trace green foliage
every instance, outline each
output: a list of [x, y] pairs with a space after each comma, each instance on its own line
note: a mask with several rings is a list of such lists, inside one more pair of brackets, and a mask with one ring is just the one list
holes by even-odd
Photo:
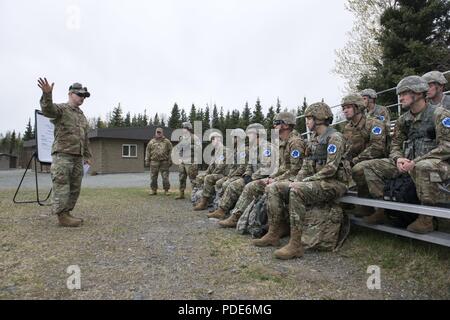
[[261, 123], [261, 125], [264, 121], [264, 116], [262, 112], [262, 107], [260, 101], [260, 100], [258, 97], [253, 114], [251, 119], [251, 123]]
[[[450, 1], [442, 0], [399, 0], [396, 5], [385, 10], [381, 16], [381, 31], [378, 40], [382, 50], [381, 62], [374, 62], [375, 71], [373, 75], [364, 76], [360, 79], [358, 87], [360, 89], [371, 87], [378, 91], [396, 86], [401, 79], [410, 75], [421, 75], [432, 70], [446, 71], [450, 69]], [[389, 104], [398, 101], [394, 91], [381, 96], [378, 101], [383, 104]]]
[[168, 121], [168, 126], [173, 129], [180, 128], [182, 124], [181, 116], [179, 108], [177, 104], [178, 103], [175, 103], [172, 109], [171, 114]]

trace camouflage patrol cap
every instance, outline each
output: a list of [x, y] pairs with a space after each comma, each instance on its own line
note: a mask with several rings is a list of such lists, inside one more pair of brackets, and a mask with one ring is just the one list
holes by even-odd
[[372, 99], [377, 99], [377, 94], [375, 90], [371, 89], [366, 89], [362, 91], [361, 91], [360, 95], [364, 97], [365, 96], [367, 96]]
[[285, 124], [290, 125], [296, 125], [296, 118], [294, 114], [290, 112], [281, 112], [275, 116], [274, 121], [283, 121]]
[[265, 130], [265, 128], [262, 124], [258, 123], [253, 123], [255, 124], [250, 124], [247, 128], [246, 132], [248, 133], [246, 134], [252, 133], [256, 133], [256, 134], [261, 130]]
[[235, 128], [237, 129], [233, 129], [230, 134], [232, 135], [230, 136], [238, 137], [245, 136], [246, 134], [244, 130], [240, 128]]
[[213, 138], [217, 138], [217, 137], [221, 139], [223, 138], [221, 134], [217, 132], [212, 132], [209, 136], [209, 140], [212, 140]]
[[192, 124], [189, 122], [185, 122], [182, 124], [182, 128], [184, 129], [193, 130]]
[[330, 107], [325, 103], [321, 102], [317, 102], [319, 103], [314, 103], [307, 107], [305, 111], [305, 117], [312, 117], [318, 120], [329, 120], [332, 122], [334, 118], [334, 116], [332, 112]]
[[75, 94], [84, 96], [86, 98], [90, 97], [90, 93], [89, 93], [87, 88], [82, 86], [82, 84], [78, 83], [73, 83], [69, 88], [69, 92], [71, 93], [75, 93]]
[[443, 85], [447, 84], [448, 82], [443, 73], [442, 73], [438, 71], [431, 71], [422, 76], [429, 84], [434, 82]]
[[408, 76], [400, 81], [396, 89], [397, 95], [399, 95], [407, 91], [411, 91], [417, 93], [421, 93], [426, 92], [429, 90], [429, 86], [427, 82], [425, 79], [419, 76]]
[[342, 103], [341, 104], [343, 108], [346, 105], [355, 105], [360, 113], [361, 112], [365, 109], [365, 107], [364, 100], [362, 96], [358, 94], [351, 94], [346, 96], [342, 99]]

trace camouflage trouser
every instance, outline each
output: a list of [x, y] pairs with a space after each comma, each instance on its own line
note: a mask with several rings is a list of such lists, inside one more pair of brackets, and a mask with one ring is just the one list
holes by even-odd
[[302, 228], [306, 214], [306, 205], [312, 205], [330, 202], [343, 196], [347, 191], [347, 186], [341, 182], [333, 179], [327, 179], [329, 180], [324, 180], [308, 182], [296, 182], [292, 183], [292, 187], [289, 194], [289, 212], [291, 227]]
[[287, 211], [289, 200], [289, 193], [290, 189], [289, 186], [292, 182], [285, 180], [281, 181], [275, 182], [266, 187], [268, 211], [268, 218], [270, 223], [274, 221], [280, 222], [287, 219]]
[[[429, 205], [435, 205], [440, 203], [445, 204], [450, 203], [450, 199], [449, 194], [441, 189], [445, 183], [449, 181], [450, 177], [450, 165], [442, 160], [436, 159], [427, 159], [417, 162], [415, 167], [410, 173], [416, 187], [418, 197], [422, 204]], [[377, 159], [364, 162], [364, 174], [370, 195], [376, 199], [382, 199], [384, 195], [385, 180], [395, 178], [401, 174], [391, 159]]]
[[210, 198], [214, 196], [215, 192], [215, 186], [216, 182], [224, 177], [224, 175], [220, 174], [210, 174], [203, 177], [203, 197], [210, 199]]
[[352, 177], [354, 181], [356, 184], [358, 195], [360, 197], [368, 198], [370, 196], [369, 191], [365, 177], [364, 170], [366, 160], [355, 165], [352, 169]]
[[169, 174], [169, 170], [171, 165], [169, 161], [151, 161], [150, 163], [151, 181], [151, 189], [155, 191], [158, 189], [158, 180], [159, 172], [161, 172], [161, 174], [163, 182], [163, 189], [167, 191], [170, 189]]
[[187, 176], [189, 178], [193, 188], [196, 186], [195, 184], [196, 179], [198, 175], [198, 165], [194, 164], [181, 164], [179, 167], [179, 172], [180, 190], [183, 191], [186, 189]]
[[226, 212], [232, 209], [236, 204], [245, 187], [245, 183], [244, 178], [239, 177], [235, 177], [230, 179], [223, 185], [224, 193], [219, 203], [219, 207]]
[[251, 182], [245, 186], [242, 193], [239, 198], [233, 211], [233, 213], [237, 213], [238, 212], [242, 214], [251, 203], [254, 199], [264, 194], [266, 186], [263, 179], [259, 180], [258, 180]]
[[54, 214], [59, 214], [65, 212], [69, 212], [73, 210], [80, 194], [83, 175], [83, 160], [81, 156], [76, 156], [60, 153], [52, 155], [51, 175], [53, 186], [53, 197], [52, 210]]

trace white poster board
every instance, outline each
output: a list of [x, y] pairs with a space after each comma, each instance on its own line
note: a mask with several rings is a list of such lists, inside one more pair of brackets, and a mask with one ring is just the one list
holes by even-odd
[[38, 161], [42, 163], [52, 163], [52, 159], [51, 152], [54, 139], [54, 125], [50, 121], [50, 119], [44, 116], [40, 110], [36, 110], [35, 115], [36, 123], [35, 121], [36, 135], [36, 142], [38, 158]]

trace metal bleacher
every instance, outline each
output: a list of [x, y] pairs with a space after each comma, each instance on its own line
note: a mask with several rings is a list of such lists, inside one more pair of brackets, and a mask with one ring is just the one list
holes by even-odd
[[[339, 200], [339, 202], [347, 204], [357, 205], [394, 210], [414, 214], [426, 215], [450, 220], [450, 208], [435, 207], [405, 203], [390, 201], [361, 198], [357, 197], [355, 192], [350, 192]], [[362, 219], [351, 216], [350, 219], [353, 224], [359, 226], [393, 234], [400, 236], [423, 241], [440, 245], [450, 247], [450, 233], [436, 231], [423, 235], [410, 232], [405, 229], [403, 229], [387, 225], [370, 225], [365, 223]], [[399, 100], [397, 103], [385, 106], [390, 109], [396, 107], [398, 108], [398, 115], [401, 115], [401, 105]], [[392, 88], [378, 92], [378, 95], [393, 91], [397, 88]], [[392, 136], [396, 121], [391, 121], [391, 134]], [[346, 120], [333, 123], [332, 125], [335, 126], [346, 122]], [[332, 107], [332, 109], [339, 108], [342, 106], [340, 104]], [[302, 135], [310, 137], [310, 132], [307, 132]], [[449, 74], [450, 70], [443, 73], [445, 74]], [[443, 94], [450, 94], [450, 90]]]

